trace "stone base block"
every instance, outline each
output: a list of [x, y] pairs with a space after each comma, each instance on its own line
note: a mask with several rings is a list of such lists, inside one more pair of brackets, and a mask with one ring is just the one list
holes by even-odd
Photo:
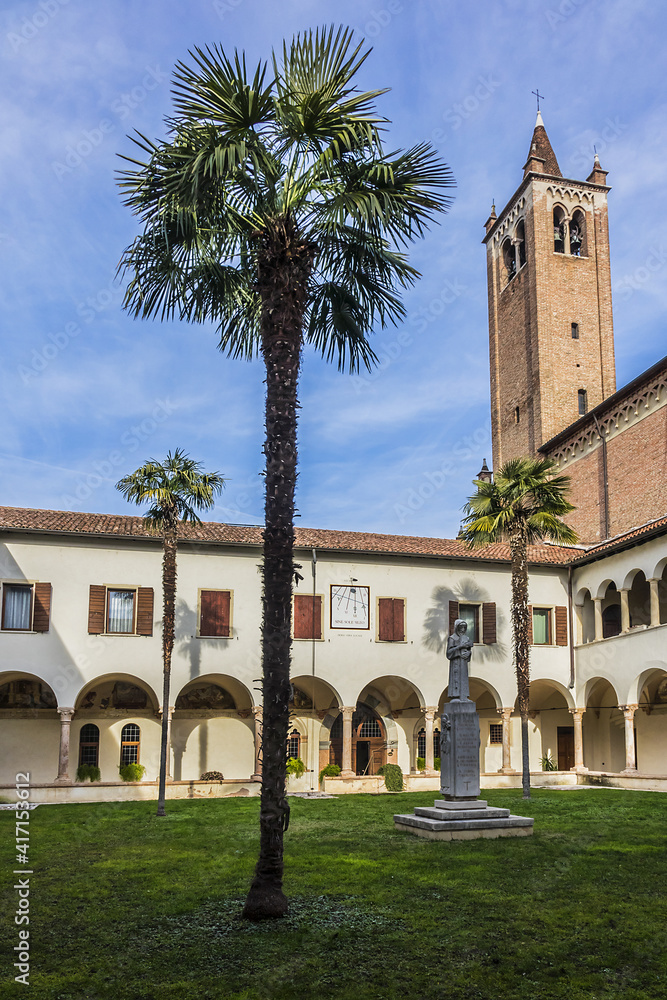
[[497, 839], [503, 837], [525, 837], [533, 834], [533, 827], [517, 827], [471, 830], [435, 831], [401, 824], [395, 820], [395, 826], [397, 830], [409, 833], [426, 839], [444, 841], [470, 840], [483, 838], [490, 839]]
[[513, 815], [506, 809], [488, 807], [486, 801], [446, 800], [436, 800], [433, 807], [416, 807], [413, 814], [394, 814], [395, 829], [428, 839], [445, 841], [532, 835], [534, 820], [531, 818]]

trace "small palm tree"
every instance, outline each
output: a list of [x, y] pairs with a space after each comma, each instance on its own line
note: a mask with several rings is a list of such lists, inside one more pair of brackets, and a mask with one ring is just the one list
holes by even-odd
[[130, 277], [124, 304], [135, 316], [216, 323], [222, 351], [233, 357], [262, 357], [266, 373], [265, 504], [262, 639], [263, 686], [262, 773], [259, 858], [243, 916], [254, 919], [284, 916], [288, 908], [283, 889], [283, 834], [290, 816], [285, 792], [291, 634], [295, 491], [297, 472], [298, 382], [305, 343], [342, 369], [371, 368], [377, 359], [366, 337], [375, 326], [403, 320], [405, 313], [400, 294], [419, 277], [403, 251], [451, 201], [452, 174], [427, 142], [390, 154], [383, 147], [381, 134], [387, 121], [375, 112], [374, 100], [385, 91], [359, 91], [353, 79], [371, 51], [353, 46], [351, 29], [331, 29], [300, 34], [273, 56], [271, 78], [264, 63], [248, 74], [243, 54], [229, 59], [218, 46], [191, 53], [195, 66], [177, 64], [174, 92], [177, 116], [169, 120], [168, 141], [136, 140], [146, 160], [120, 175], [127, 206], [143, 221], [143, 232], [124, 253], [119, 269]]
[[171, 660], [174, 642], [175, 597], [176, 593], [178, 524], [182, 522], [201, 523], [195, 510], [207, 510], [213, 506], [215, 495], [222, 490], [225, 480], [217, 473], [202, 473], [201, 464], [192, 460], [179, 448], [169, 453], [163, 464], [151, 459], [144, 465], [118, 482], [116, 487], [128, 501], [139, 505], [147, 503], [151, 505], [143, 516], [149, 527], [162, 534], [163, 544], [162, 586], [163, 590], [163, 694], [158, 805], [157, 816], [165, 816], [165, 804]]
[[561, 518], [575, 509], [566, 498], [570, 482], [569, 476], [554, 476], [557, 464], [550, 459], [516, 458], [505, 463], [491, 482], [476, 480], [477, 492], [468, 499], [460, 537], [475, 548], [503, 540], [510, 544], [512, 592], [511, 607], [512, 633], [522, 737], [522, 770], [523, 798], [530, 798], [530, 779], [528, 741], [528, 721], [530, 674], [529, 669], [529, 622], [527, 544], [548, 540], [563, 544], [574, 544], [578, 536]]

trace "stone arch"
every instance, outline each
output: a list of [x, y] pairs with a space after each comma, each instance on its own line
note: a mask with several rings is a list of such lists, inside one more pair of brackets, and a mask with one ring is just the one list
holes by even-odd
[[577, 622], [577, 630], [576, 643], [585, 644], [594, 641], [595, 637], [595, 609], [593, 599], [589, 587], [581, 587], [577, 593], [574, 600]]
[[630, 627], [645, 626], [650, 625], [650, 587], [643, 569], [635, 573], [628, 591], [628, 604]]
[[518, 270], [522, 268], [526, 262], [525, 228], [525, 223], [523, 218], [520, 218], [515, 227], [514, 232], [514, 241], [516, 245], [518, 261], [517, 259]]
[[[353, 771], [358, 775], [374, 775], [380, 766], [388, 761], [391, 731], [396, 732], [395, 724], [391, 718], [382, 714], [372, 703], [375, 699], [370, 693], [362, 700], [358, 700], [352, 720], [351, 765]], [[342, 713], [338, 713], [331, 726], [330, 762], [343, 767], [343, 747], [344, 733]], [[395, 737], [392, 743], [397, 746]], [[391, 755], [396, 757], [395, 750]]]
[[538, 771], [542, 769], [541, 759], [548, 757], [557, 764], [557, 770], [570, 770], [574, 765], [574, 725], [570, 710], [576, 708], [572, 693], [564, 684], [552, 678], [536, 678], [530, 685], [529, 738], [530, 769]]
[[331, 729], [343, 703], [340, 694], [331, 683], [321, 678], [310, 675], [297, 675], [291, 678], [292, 690], [292, 699], [290, 703], [290, 732], [295, 725], [303, 738], [302, 747], [302, 758], [310, 770], [317, 773], [330, 762], [331, 742]]
[[584, 687], [583, 696], [583, 704], [585, 711], [582, 720], [584, 763], [589, 770], [618, 772], [623, 769], [625, 763], [624, 722], [622, 713], [619, 709], [619, 695], [614, 684], [605, 676], [599, 675], [588, 680]]
[[569, 223], [569, 251], [571, 256], [583, 257], [587, 256], [587, 227], [586, 212], [580, 207], [576, 207], [572, 213]]
[[553, 224], [553, 249], [555, 253], [565, 254], [568, 240], [568, 226], [567, 211], [563, 205], [557, 204], [553, 208], [552, 216]]
[[60, 734], [61, 728], [56, 695], [48, 681], [35, 673], [11, 669], [0, 672], [0, 723], [3, 735], [3, 767], [8, 779], [13, 782], [15, 774], [29, 772], [33, 783], [51, 783], [58, 773]]
[[607, 595], [607, 590], [611, 584], [615, 590], [616, 588], [616, 584], [614, 580], [608, 577], [603, 580], [597, 587], [595, 594], [591, 595], [596, 599], [604, 600]]
[[516, 273], [516, 258], [514, 245], [509, 235], [503, 242], [501, 246], [501, 273], [503, 286], [510, 282]]
[[252, 694], [242, 682], [228, 674], [210, 672], [188, 680], [171, 700], [174, 707], [171, 728], [171, 746], [173, 757], [173, 777], [177, 780], [196, 780], [209, 771], [221, 772], [225, 779], [248, 780], [255, 769], [255, 722], [252, 710], [254, 706]]

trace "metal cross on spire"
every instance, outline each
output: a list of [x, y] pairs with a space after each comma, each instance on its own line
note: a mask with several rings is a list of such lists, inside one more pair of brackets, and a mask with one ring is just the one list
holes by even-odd
[[532, 93], [536, 96], [537, 100], [537, 110], [539, 113], [540, 109], [540, 99], [544, 100], [544, 96], [539, 94], [539, 88], [535, 89], [537, 90], [530, 92]]

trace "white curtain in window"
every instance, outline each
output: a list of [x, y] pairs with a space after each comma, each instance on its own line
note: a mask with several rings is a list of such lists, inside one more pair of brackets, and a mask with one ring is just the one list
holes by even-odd
[[549, 610], [545, 609], [535, 609], [533, 612], [533, 644], [548, 644], [549, 640]]
[[5, 585], [4, 592], [4, 615], [3, 628], [8, 629], [30, 629], [31, 587]]
[[134, 591], [109, 590], [108, 595], [108, 632], [119, 633], [133, 633]]

